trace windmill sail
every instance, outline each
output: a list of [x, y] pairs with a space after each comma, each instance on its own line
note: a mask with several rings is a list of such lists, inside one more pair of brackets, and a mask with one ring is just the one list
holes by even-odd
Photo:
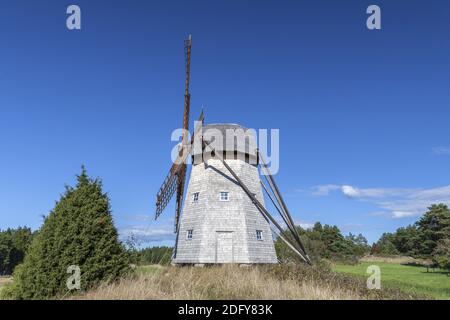
[[[192, 37], [191, 35], [184, 41], [185, 53], [185, 90], [184, 101], [183, 124], [183, 128], [182, 141], [179, 154], [177, 159], [170, 170], [163, 183], [157, 195], [156, 210], [156, 214], [155, 219], [157, 219], [166, 207], [175, 193], [176, 193], [175, 233], [178, 229], [178, 223], [182, 206], [184, 189], [186, 177], [186, 159], [190, 150], [190, 141], [188, 141], [189, 120], [190, 108], [190, 94], [189, 90], [190, 78], [191, 51], [192, 41]], [[200, 118], [202, 122], [203, 119], [203, 112]]]

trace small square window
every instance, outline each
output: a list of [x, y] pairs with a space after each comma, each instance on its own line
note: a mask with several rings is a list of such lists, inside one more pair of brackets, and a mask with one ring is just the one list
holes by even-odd
[[193, 201], [194, 203], [198, 202], [199, 198], [199, 192], [195, 192], [194, 194], [193, 192]]
[[189, 229], [188, 231], [187, 229], [187, 234], [186, 238], [189, 240], [191, 240], [193, 237], [193, 229]]
[[256, 236], [257, 240], [263, 240], [262, 230], [256, 230]]
[[229, 192], [220, 192], [220, 201], [229, 201]]

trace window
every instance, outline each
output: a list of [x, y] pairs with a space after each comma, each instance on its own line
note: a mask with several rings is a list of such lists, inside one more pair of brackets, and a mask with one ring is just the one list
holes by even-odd
[[262, 231], [263, 230], [256, 230], [256, 236], [257, 240], [263, 240]]
[[186, 238], [189, 240], [191, 240], [193, 237], [193, 229], [189, 229], [188, 231], [187, 229], [187, 234]]
[[194, 194], [193, 192], [193, 202], [196, 203], [198, 202], [199, 196], [199, 192], [195, 192]]
[[229, 201], [229, 192], [220, 192], [220, 201]]

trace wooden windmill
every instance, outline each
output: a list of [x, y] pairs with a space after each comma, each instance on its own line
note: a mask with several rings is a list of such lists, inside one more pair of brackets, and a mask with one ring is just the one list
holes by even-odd
[[[244, 132], [245, 128], [235, 124], [213, 124], [196, 127], [190, 140], [188, 136], [190, 105], [190, 94], [189, 89], [192, 36], [185, 40], [185, 63], [186, 67], [183, 124], [183, 134], [178, 156], [165, 179], [157, 195], [155, 220], [159, 217], [176, 192], [176, 202], [175, 225], [176, 240], [173, 263], [180, 264], [195, 264], [230, 263], [246, 264], [265, 263], [277, 263], [272, 236], [272, 232], [276, 233], [304, 262], [311, 263], [289, 212], [270, 171], [258, 149], [251, 148], [254, 137], [247, 137], [245, 151], [238, 151], [233, 143], [231, 147], [215, 148], [209, 139], [204, 137], [205, 131], [212, 129], [223, 134], [228, 130], [240, 130]], [[265, 207], [263, 190], [286, 225], [284, 229]], [[189, 155], [201, 161], [194, 161], [184, 202], [187, 166], [186, 161]], [[201, 141], [201, 150], [194, 150], [194, 141]], [[264, 173], [266, 184], [261, 180], [258, 169]], [[203, 125], [204, 117], [203, 110], [198, 120]], [[253, 163], [250, 159], [257, 160]]]

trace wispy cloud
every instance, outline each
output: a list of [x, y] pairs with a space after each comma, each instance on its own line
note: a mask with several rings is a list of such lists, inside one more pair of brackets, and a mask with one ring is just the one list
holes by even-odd
[[[307, 221], [295, 219], [295, 216], [294, 219], [294, 225], [302, 227], [304, 229], [309, 229], [313, 228], [314, 224], [314, 223]], [[276, 216], [274, 217], [278, 224], [284, 228], [287, 227], [281, 216]]]
[[437, 147], [434, 147], [432, 150], [433, 154], [438, 155], [450, 155], [450, 147], [446, 146], [441, 146]]
[[[387, 213], [394, 218], [401, 218], [420, 215], [424, 213], [431, 204], [438, 203], [450, 204], [450, 186], [426, 189], [400, 188], [360, 188], [348, 185], [342, 185], [337, 188], [333, 185], [325, 185], [311, 188], [311, 194], [325, 196], [334, 191], [338, 191], [350, 199], [368, 202], [377, 206], [381, 210], [377, 213]], [[317, 190], [330, 190], [327, 192], [317, 192]]]
[[146, 243], [156, 242], [160, 242], [168, 240], [174, 240], [175, 236], [173, 231], [173, 227], [165, 226], [134, 226], [130, 227], [127, 227], [119, 230], [120, 238], [123, 240], [133, 237], [139, 244]]
[[342, 187], [339, 185], [332, 184], [328, 184], [326, 185], [322, 185], [316, 186], [312, 188], [312, 194], [318, 196], [325, 196], [329, 194], [334, 191], [338, 190]]
[[296, 225], [299, 225], [301, 228], [306, 229], [312, 229], [314, 227], [314, 223], [304, 222], [300, 222], [297, 224], [296, 222]]
[[135, 214], [137, 215], [133, 215], [127, 216], [127, 217], [129, 221], [137, 221], [144, 222], [151, 221], [155, 218], [154, 217], [146, 214]]
[[342, 232], [360, 232], [364, 227], [364, 225], [359, 223], [347, 223], [339, 226]]
[[387, 188], [368, 188], [362, 189], [352, 186], [348, 185], [344, 185], [340, 187], [340, 189], [344, 195], [350, 198], [361, 199], [376, 199], [397, 197], [402, 196], [411, 192], [418, 189]]

